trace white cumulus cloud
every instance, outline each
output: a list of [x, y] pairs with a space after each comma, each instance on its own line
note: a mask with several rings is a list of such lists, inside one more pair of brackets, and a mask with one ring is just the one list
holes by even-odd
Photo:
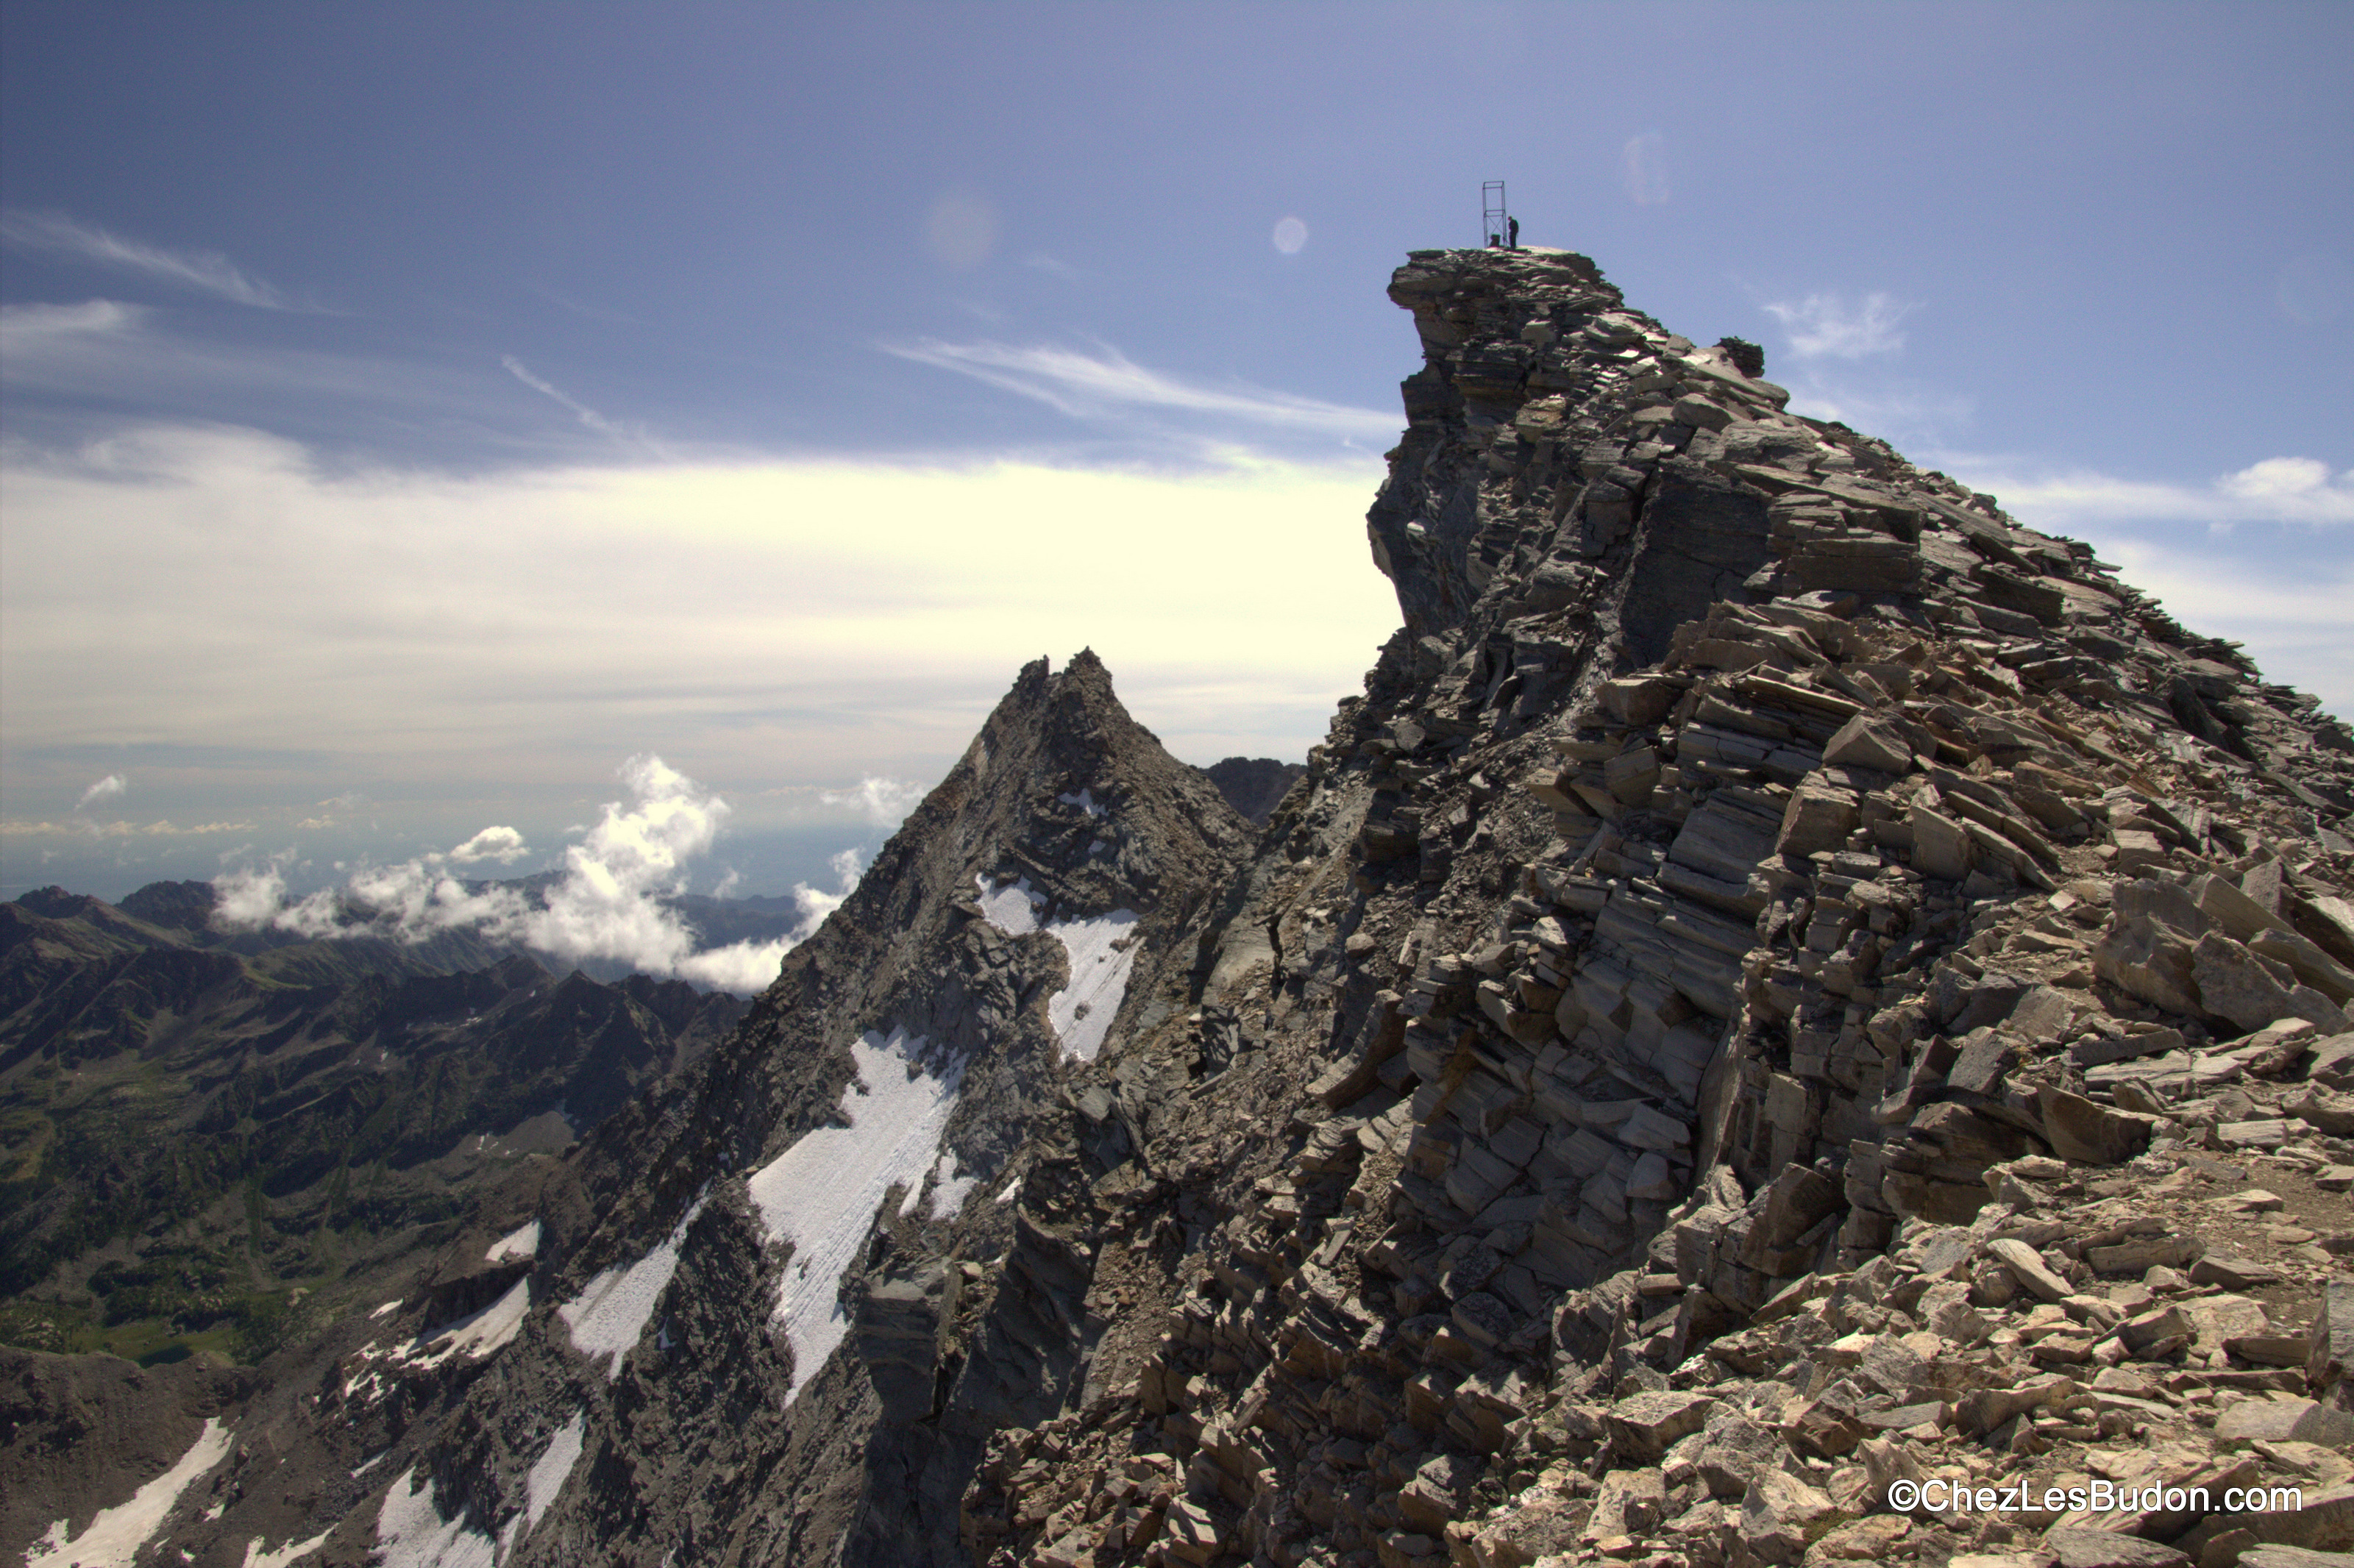
[[2007, 508], [2036, 527], [2055, 531], [2091, 521], [2201, 523], [2217, 528], [2249, 523], [2290, 523], [2317, 525], [2354, 524], [2354, 468], [2333, 472], [2325, 461], [2298, 455], [2265, 459], [2202, 484], [2132, 479], [2085, 470], [2044, 474], [2005, 472], [1993, 463], [1969, 464], [1973, 486], [1995, 492]]
[[856, 861], [835, 864], [845, 884], [838, 895], [796, 887], [803, 921], [788, 938], [705, 949], [666, 896], [684, 891], [684, 865], [709, 850], [730, 810], [725, 801], [650, 753], [631, 758], [620, 771], [632, 800], [609, 803], [580, 842], [567, 848], [564, 868], [535, 902], [516, 886], [494, 884], [472, 887], [448, 869], [451, 864], [513, 859], [528, 853], [521, 834], [510, 827], [488, 827], [451, 851], [355, 873], [342, 885], [292, 900], [285, 882], [286, 856], [216, 878], [216, 920], [230, 928], [272, 927], [315, 938], [370, 935], [415, 943], [442, 932], [466, 930], [566, 960], [615, 959], [649, 974], [671, 975], [739, 993], [758, 992], [774, 980], [783, 954], [814, 929], [856, 885]]
[[1811, 293], [1797, 302], [1767, 302], [1763, 307], [1784, 325], [1792, 351], [1801, 357], [1830, 356], [1853, 359], [1902, 349], [1906, 338], [1897, 325], [1915, 306], [1899, 302], [1888, 293], [1875, 291], [1854, 302], [1840, 293]]
[[2270, 678], [2312, 691], [2340, 715], [2354, 715], [2354, 564], [2344, 526], [2354, 524], [2354, 470], [2333, 471], [2320, 460], [2296, 456], [2271, 457], [2200, 482], [2129, 478], [2090, 469], [2057, 471], [1991, 457], [1948, 453], [1936, 461], [1974, 489], [1993, 493], [2007, 511], [2037, 530], [2086, 539], [2136, 588], [2157, 595], [2187, 626], [2242, 641]]
[[2354, 472], [2339, 476], [2335, 484], [2327, 464], [2317, 460], [2300, 457], [2279, 457], [2264, 460], [2221, 479], [2218, 487], [2234, 498], [2261, 506], [2308, 506], [2317, 503], [2336, 514], [2327, 520], [2342, 521], [2349, 514], [2347, 503], [2354, 499]]
[[511, 826], [493, 826], [481, 831], [449, 853], [449, 860], [461, 864], [494, 860], [504, 865], [526, 856], [530, 851], [521, 833]]

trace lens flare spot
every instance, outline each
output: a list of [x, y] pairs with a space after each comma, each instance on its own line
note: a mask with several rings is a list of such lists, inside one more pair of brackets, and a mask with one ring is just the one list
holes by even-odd
[[1624, 186], [1630, 199], [1638, 206], [1662, 205], [1671, 199], [1664, 138], [1659, 132], [1646, 132], [1628, 139], [1622, 149], [1622, 175]]
[[929, 250], [940, 264], [954, 271], [969, 271], [989, 259], [1000, 238], [1000, 218], [994, 205], [981, 192], [965, 187], [944, 194], [934, 201], [927, 216], [925, 238]]

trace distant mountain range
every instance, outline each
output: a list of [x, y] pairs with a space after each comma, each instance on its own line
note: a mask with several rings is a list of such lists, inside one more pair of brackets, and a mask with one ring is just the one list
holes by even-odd
[[[736, 1027], [748, 1002], [634, 972], [625, 960], [590, 959], [570, 967], [460, 928], [408, 943], [364, 931], [323, 939], [281, 928], [221, 929], [212, 883], [168, 880], [144, 885], [113, 904], [52, 885], [0, 904], [0, 1344], [51, 1352], [105, 1351], [154, 1365], [208, 1351], [212, 1360], [250, 1364], [315, 1328], [323, 1291], [343, 1297], [362, 1277], [398, 1277], [476, 1220], [484, 1191], [521, 1164], [562, 1152], [650, 1082], [687, 1065]], [[660, 897], [707, 948], [788, 938], [805, 917], [792, 895]], [[1263, 818], [1300, 767], [1236, 757], [1202, 772], [1244, 816]], [[466, 884], [470, 894], [503, 887], [542, 901], [561, 873]]]
[[[425, 1246], [468, 1218], [482, 1179], [566, 1147], [650, 1080], [691, 1061], [737, 1023], [748, 1004], [671, 980], [555, 976], [530, 958], [452, 932], [410, 946], [366, 936], [320, 940], [278, 932], [222, 933], [210, 928], [211, 885], [162, 882], [129, 894], [119, 906], [48, 887], [0, 906], [0, 1342], [49, 1351], [104, 1350], [151, 1361], [209, 1349], [250, 1362], [309, 1324], [302, 1302], [323, 1287]], [[772, 929], [781, 916], [746, 909], [737, 927]]]

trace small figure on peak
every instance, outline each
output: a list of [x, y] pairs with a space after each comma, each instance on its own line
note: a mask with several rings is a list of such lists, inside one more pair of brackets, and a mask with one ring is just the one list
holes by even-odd
[[1517, 217], [1509, 217], [1507, 221], [1508, 237], [1505, 249], [1515, 250], [1519, 249], [1518, 236], [1521, 226]]

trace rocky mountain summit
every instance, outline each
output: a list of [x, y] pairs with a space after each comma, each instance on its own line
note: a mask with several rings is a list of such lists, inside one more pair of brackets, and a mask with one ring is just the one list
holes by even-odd
[[2354, 1548], [2354, 736], [2226, 644], [2190, 633], [2092, 556], [1845, 427], [1795, 417], [1746, 344], [1700, 348], [1634, 310], [1577, 255], [1418, 251], [1391, 281], [1426, 355], [1368, 529], [1405, 622], [1261, 829], [1122, 713], [1093, 656], [1026, 669], [970, 749], [729, 1040], [642, 1094], [440, 1256], [418, 1297], [370, 1304], [261, 1367], [222, 1448], [156, 1509], [154, 1559], [229, 1563], [819, 1563], [1830, 1566], [1869, 1558], [1980, 1568], [2320, 1568]]

